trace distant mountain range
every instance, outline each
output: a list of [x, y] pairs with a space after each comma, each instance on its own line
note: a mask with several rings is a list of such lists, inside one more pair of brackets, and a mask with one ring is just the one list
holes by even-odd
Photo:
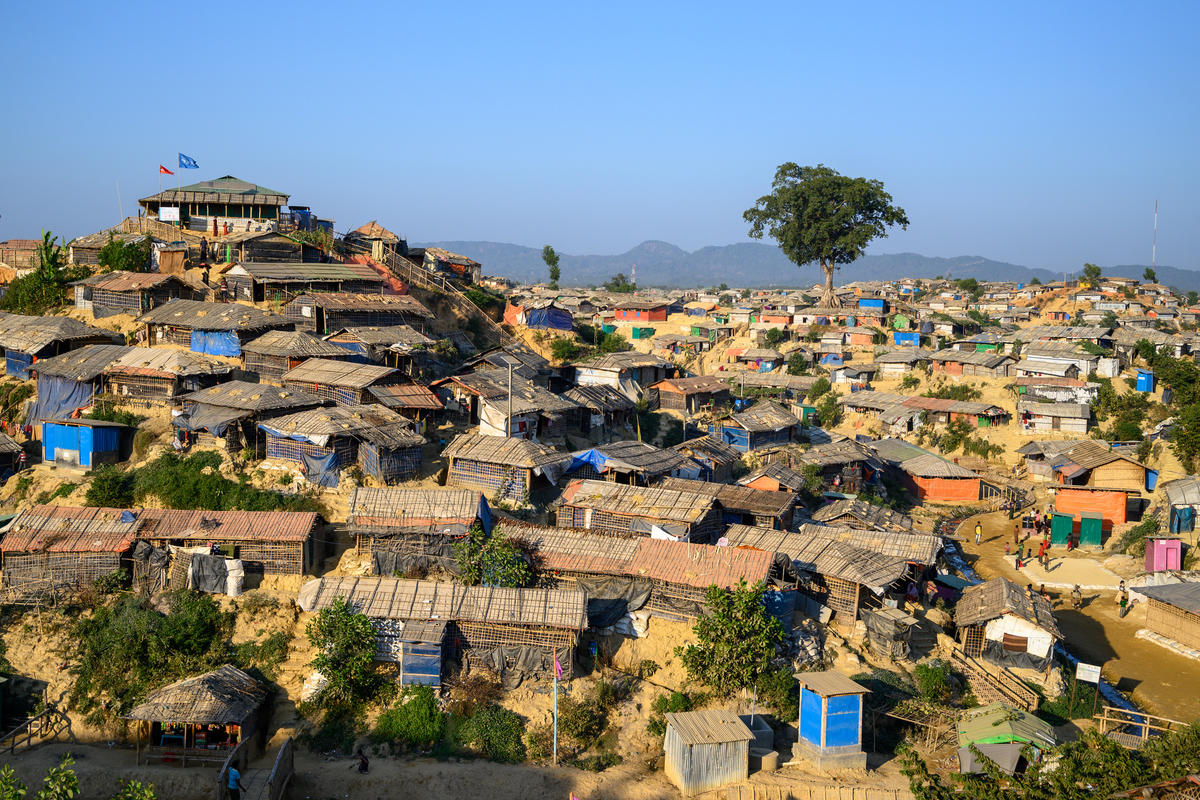
[[[650, 240], [620, 255], [572, 255], [560, 252], [563, 286], [597, 286], [619, 272], [629, 277], [636, 266], [637, 282], [642, 286], [677, 287], [699, 287], [719, 285], [765, 287], [805, 287], [824, 281], [816, 265], [798, 270], [774, 245], [756, 242], [704, 247], [690, 253], [668, 242]], [[1043, 282], [1063, 278], [1063, 273], [993, 260], [978, 256], [932, 257], [911, 253], [870, 255], [839, 270], [838, 281], [887, 280], [903, 277], [926, 278], [942, 276], [1026, 282], [1036, 276]], [[544, 281], [548, 276], [538, 248], [505, 243], [478, 241], [444, 241], [420, 245], [441, 247], [481, 262], [485, 273], [525, 282]], [[1156, 267], [1159, 282], [1185, 291], [1200, 290], [1200, 271], [1166, 266]], [[1104, 268], [1104, 274], [1141, 278], [1145, 265], [1119, 265]]]

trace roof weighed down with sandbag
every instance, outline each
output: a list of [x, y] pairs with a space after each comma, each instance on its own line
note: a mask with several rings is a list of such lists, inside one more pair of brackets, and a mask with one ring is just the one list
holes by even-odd
[[294, 321], [283, 316], [238, 303], [225, 303], [174, 299], [140, 315], [135, 321], [143, 324], [166, 325], [197, 330], [235, 331], [244, 330], [263, 330], [271, 328], [292, 328]]

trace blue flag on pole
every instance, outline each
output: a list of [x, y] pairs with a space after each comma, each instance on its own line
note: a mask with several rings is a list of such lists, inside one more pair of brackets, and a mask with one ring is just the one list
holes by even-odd
[[198, 164], [194, 159], [184, 154], [179, 153], [179, 169], [198, 169]]

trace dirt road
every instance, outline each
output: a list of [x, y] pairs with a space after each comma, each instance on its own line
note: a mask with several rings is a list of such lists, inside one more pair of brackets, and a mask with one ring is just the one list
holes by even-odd
[[[1085, 662], [1103, 665], [1103, 676], [1152, 713], [1187, 722], [1200, 719], [1200, 696], [1193, 688], [1200, 675], [1200, 662], [1184, 657], [1161, 646], [1135, 637], [1135, 632], [1145, 624], [1146, 609], [1142, 604], [1136, 605], [1124, 619], [1119, 618], [1113, 591], [1093, 590], [1084, 592], [1084, 608], [1079, 613], [1071, 609], [1069, 590], [1050, 590], [1055, 597], [1055, 616], [1070, 651]], [[970, 564], [982, 578], [1005, 577], [1024, 586], [1030, 580], [1016, 571], [1013, 558], [1004, 556], [1005, 543], [1012, 543], [1013, 522], [1005, 514], [997, 512], [968, 519], [960, 528], [961, 545]], [[976, 518], [983, 521], [984, 532], [981, 546], [975, 546], [973, 532]], [[1064, 555], [1052, 550], [1052, 558]]]

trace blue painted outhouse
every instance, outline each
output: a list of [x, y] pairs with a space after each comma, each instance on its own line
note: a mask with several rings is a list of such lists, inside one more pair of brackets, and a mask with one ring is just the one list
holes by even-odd
[[862, 748], [863, 695], [870, 691], [842, 674], [832, 671], [797, 673], [800, 691], [798, 728], [799, 738], [797, 746], [804, 758], [813, 762], [818, 769], [835, 768], [866, 768], [866, 755]]
[[69, 419], [65, 420], [45, 420], [42, 424], [43, 460], [48, 463], [92, 467], [106, 463], [115, 463], [120, 460], [121, 435], [129, 427], [119, 423], [89, 419]]
[[1155, 376], [1151, 371], [1137, 369], [1136, 386], [1136, 391], [1151, 393], [1155, 390]]

